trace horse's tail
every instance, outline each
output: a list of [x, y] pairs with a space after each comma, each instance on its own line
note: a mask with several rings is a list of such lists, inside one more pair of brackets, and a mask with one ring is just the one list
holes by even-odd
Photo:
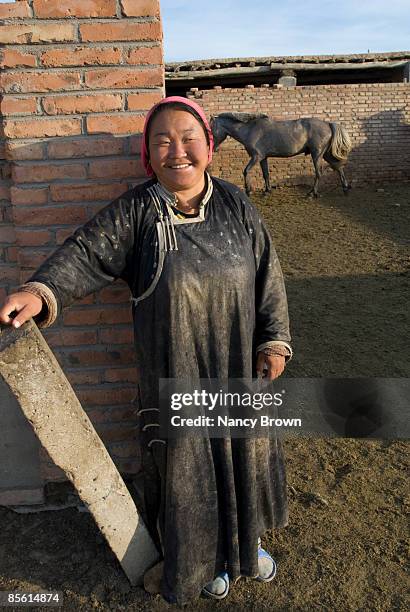
[[350, 137], [347, 132], [343, 127], [336, 123], [329, 123], [332, 130], [332, 137], [330, 145], [330, 151], [332, 155], [335, 159], [342, 160], [346, 160], [350, 151], [352, 148], [352, 143]]

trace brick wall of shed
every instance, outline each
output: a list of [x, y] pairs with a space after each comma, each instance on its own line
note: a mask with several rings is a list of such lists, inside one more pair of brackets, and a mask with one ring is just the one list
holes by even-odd
[[[142, 179], [144, 175], [139, 156], [139, 139], [147, 109], [164, 95], [164, 71], [161, 23], [158, 0], [20, 0], [0, 5], [0, 33], [1, 51], [0, 166], [1, 262], [0, 298], [18, 286], [77, 227], [114, 198]], [[134, 412], [130, 403], [134, 396], [136, 378], [128, 287], [119, 282], [69, 308], [45, 335], [116, 464], [123, 473], [136, 473], [140, 467], [135, 440]], [[42, 470], [45, 481], [62, 479], [63, 475], [43, 452]]]
[[0, 302], [2, 302], [9, 291], [18, 282], [19, 274], [19, 270], [16, 261], [16, 252], [15, 241], [16, 237], [12, 217], [10, 197], [10, 190], [11, 182], [10, 177], [11, 169], [10, 164], [6, 158], [5, 147], [5, 138], [0, 135]]
[[[272, 119], [294, 119], [302, 117], [315, 117], [328, 121], [340, 122], [347, 130], [353, 142], [353, 148], [346, 166], [347, 177], [353, 185], [394, 181], [410, 181], [410, 83], [379, 83], [370, 84], [305, 86], [297, 87], [256, 87], [250, 86], [240, 89], [218, 87], [210, 90], [188, 92], [188, 97], [195, 99], [203, 106], [208, 116], [226, 112], [259, 112], [268, 114]], [[271, 182], [281, 185], [312, 184], [314, 174], [310, 156], [299, 155], [288, 159], [269, 158]], [[249, 159], [242, 145], [229, 137], [222, 145], [220, 151], [215, 155], [211, 170], [215, 175], [243, 186], [243, 170]], [[326, 189], [339, 189], [339, 176], [330, 169], [325, 171], [321, 186]], [[254, 187], [259, 189], [265, 187], [259, 165], [250, 171]]]

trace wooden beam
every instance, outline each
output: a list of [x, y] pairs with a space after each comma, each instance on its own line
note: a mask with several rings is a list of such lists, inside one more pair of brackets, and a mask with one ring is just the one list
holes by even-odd
[[277, 64], [273, 63], [268, 66], [242, 67], [238, 67], [214, 69], [192, 70], [186, 71], [181, 70], [177, 72], [166, 71], [165, 75], [167, 80], [197, 80], [201, 78], [215, 78], [245, 76], [249, 76], [270, 75], [275, 76], [283, 70], [292, 70], [296, 72], [315, 72], [356, 71], [361, 70], [365, 71], [379, 69], [392, 69], [404, 67], [408, 62], [399, 61], [390, 63], [392, 62], [340, 63], [307, 64], [299, 63], [289, 63]]

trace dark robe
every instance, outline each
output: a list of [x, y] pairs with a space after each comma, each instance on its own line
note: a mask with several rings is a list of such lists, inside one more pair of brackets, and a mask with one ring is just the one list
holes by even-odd
[[[133, 306], [135, 345], [140, 378], [137, 403], [140, 414], [145, 509], [148, 526], [156, 542], [161, 542], [164, 559], [163, 596], [182, 605], [199, 594], [203, 586], [226, 568], [231, 578], [258, 575], [257, 540], [268, 529], [284, 526], [287, 522], [286, 482], [284, 463], [280, 442], [275, 438], [209, 438], [189, 437], [158, 442], [158, 428], [151, 426], [158, 422], [158, 378], [183, 378], [193, 380], [200, 378], [250, 378], [255, 375], [256, 346], [272, 340], [290, 342], [286, 296], [280, 265], [269, 235], [256, 209], [238, 187], [212, 177], [214, 190], [206, 206], [204, 222], [175, 225], [178, 250], [167, 252], [155, 291]], [[147, 188], [154, 184], [154, 179], [129, 191], [101, 211], [70, 238], [47, 260], [30, 280], [45, 283], [56, 295], [59, 310], [119, 277], [127, 282], [134, 297], [141, 296], [153, 282], [159, 259], [155, 208]]]

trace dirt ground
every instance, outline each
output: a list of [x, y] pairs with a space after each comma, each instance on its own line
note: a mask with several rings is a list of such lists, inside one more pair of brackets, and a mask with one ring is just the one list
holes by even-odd
[[[318, 201], [305, 199], [306, 188], [280, 188], [268, 196], [258, 193], [252, 195], [271, 229], [286, 278], [295, 354], [287, 369], [287, 377], [409, 377], [408, 319], [410, 184], [357, 188], [345, 198], [339, 188], [325, 191]], [[278, 578], [266, 585], [243, 579], [233, 586], [228, 599], [218, 602], [200, 599], [189, 610], [273, 610], [392, 611], [409, 609], [405, 597], [408, 581], [405, 569], [408, 545], [405, 518], [410, 499], [405, 477], [408, 465], [409, 442], [336, 439], [288, 439], [285, 444], [288, 466], [290, 526], [266, 537], [264, 543], [278, 561]], [[72, 509], [21, 515], [0, 507], [0, 590], [63, 590], [65, 599], [63, 610], [100, 610], [159, 611], [173, 609], [158, 596], [150, 596], [141, 589], [131, 587], [88, 513]], [[63, 486], [49, 489], [66, 501]]]

